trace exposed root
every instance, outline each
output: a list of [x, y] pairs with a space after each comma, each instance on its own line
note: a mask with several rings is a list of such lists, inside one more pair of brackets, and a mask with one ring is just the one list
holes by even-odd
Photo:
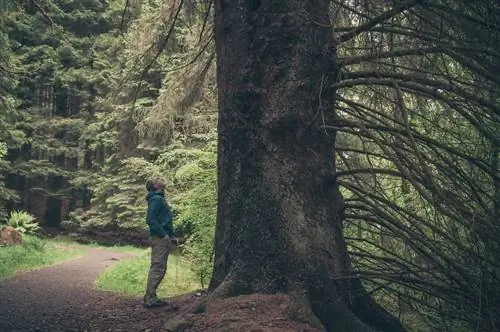
[[310, 309], [303, 305], [306, 302], [296, 302], [293, 297], [285, 294], [266, 295], [260, 294], [252, 294], [233, 297], [222, 299], [212, 298], [211, 300], [205, 299], [202, 306], [198, 306], [198, 314], [191, 314], [192, 325], [183, 331], [189, 332], [200, 331], [228, 332], [237, 331], [251, 331], [288, 332], [293, 331], [316, 332], [323, 332], [325, 330]]
[[388, 332], [404, 332], [405, 330], [400, 321], [381, 306], [370, 296], [369, 296], [359, 280], [354, 280], [352, 284], [353, 288], [357, 292], [356, 300], [351, 309], [363, 322], [381, 331]]
[[253, 330], [268, 331], [286, 331], [369, 332], [403, 332], [404, 330], [400, 323], [368, 296], [360, 283], [353, 283], [351, 291], [354, 299], [353, 303], [348, 304], [345, 298], [333, 296], [337, 290], [316, 289], [310, 293], [299, 287], [286, 293], [266, 294], [252, 292], [249, 283], [243, 282], [244, 278], [227, 278], [211, 292], [195, 301], [183, 309], [172, 321], [170, 325], [170, 331], [249, 331]]
[[[297, 291], [286, 294], [281, 293], [270, 295], [257, 293], [248, 295], [237, 295], [240, 290], [247, 288], [228, 279], [211, 293], [188, 306], [173, 319], [174, 326], [169, 329], [173, 331], [249, 331], [253, 330], [270, 331], [309, 331], [316, 332], [320, 331], [337, 332], [373, 332], [378, 330], [365, 322], [352, 311], [341, 299], [318, 302], [311, 304], [310, 299], [305, 292]], [[399, 330], [383, 328], [379, 331], [390, 332]]]
[[332, 301], [328, 304], [324, 304], [322, 308], [315, 308], [315, 311], [328, 332], [376, 332], [377, 330], [367, 325], [363, 322], [349, 309], [347, 305], [339, 300], [340, 301]]

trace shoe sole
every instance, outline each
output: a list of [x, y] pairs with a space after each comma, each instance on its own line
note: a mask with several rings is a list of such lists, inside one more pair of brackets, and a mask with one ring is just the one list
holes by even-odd
[[150, 308], [154, 308], [163, 307], [169, 305], [166, 303], [162, 304], [164, 303], [160, 304], [152, 304], [150, 305], [144, 304], [144, 308], [148, 309]]

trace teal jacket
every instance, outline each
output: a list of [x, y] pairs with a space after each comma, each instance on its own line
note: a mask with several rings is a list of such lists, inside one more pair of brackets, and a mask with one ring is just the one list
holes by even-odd
[[167, 235], [171, 237], [173, 236], [173, 229], [172, 214], [170, 208], [166, 202], [164, 196], [164, 192], [159, 192], [149, 191], [146, 197], [148, 204], [147, 216], [146, 221], [149, 226], [150, 236], [157, 236], [162, 238]]

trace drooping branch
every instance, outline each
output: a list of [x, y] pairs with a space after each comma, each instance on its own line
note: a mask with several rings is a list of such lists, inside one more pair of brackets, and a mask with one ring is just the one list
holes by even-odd
[[173, 17], [170, 21], [171, 22], [166, 34], [163, 38], [159, 45], [157, 45], [156, 51], [150, 60], [146, 64], [139, 77], [138, 86], [135, 90], [132, 106], [132, 111], [135, 106], [135, 102], [137, 99], [142, 87], [145, 78], [151, 68], [156, 61], [167, 45], [172, 35], [184, 3], [184, 0], [179, 0], [179, 3]]
[[414, 6], [423, 2], [422, 0], [406, 0], [408, 1], [403, 1], [395, 6], [394, 8], [386, 12], [355, 28], [350, 31], [343, 34], [335, 38], [336, 42], [340, 44], [350, 40], [363, 33], [370, 30], [374, 27], [398, 15]]
[[385, 52], [371, 54], [367, 54], [359, 56], [344, 57], [339, 60], [339, 64], [342, 66], [346, 66], [358, 64], [368, 61], [378, 60], [386, 58], [404, 57], [406, 56], [425, 55], [435, 53], [443, 52], [443, 49], [439, 47], [428, 47], [426, 48], [404, 49], [396, 50]]

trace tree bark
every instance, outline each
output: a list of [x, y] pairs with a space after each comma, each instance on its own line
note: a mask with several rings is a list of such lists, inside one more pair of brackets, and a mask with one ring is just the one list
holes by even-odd
[[371, 300], [363, 290], [359, 281], [350, 279], [351, 267], [342, 232], [342, 218], [343, 202], [332, 176], [335, 170], [334, 147], [335, 135], [322, 129], [323, 124], [334, 122], [335, 90], [331, 87], [337, 80], [339, 72], [328, 13], [329, 0], [215, 0], [215, 33], [219, 98], [218, 204], [214, 268], [210, 289], [221, 296], [233, 296], [242, 294], [283, 292], [292, 294], [307, 303], [328, 331], [371, 331], [375, 328], [386, 331], [402, 331], [401, 325]]

